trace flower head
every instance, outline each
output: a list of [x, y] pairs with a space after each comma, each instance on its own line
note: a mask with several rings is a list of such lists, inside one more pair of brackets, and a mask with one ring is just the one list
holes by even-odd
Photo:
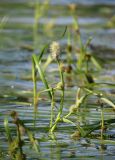
[[53, 59], [58, 59], [60, 52], [60, 46], [58, 42], [55, 41], [51, 43], [53, 44], [50, 45], [50, 51], [52, 55]]

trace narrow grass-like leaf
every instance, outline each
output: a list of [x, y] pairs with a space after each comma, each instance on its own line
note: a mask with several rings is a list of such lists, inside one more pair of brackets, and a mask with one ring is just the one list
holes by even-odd
[[31, 143], [34, 149], [37, 153], [40, 153], [40, 149], [38, 143], [35, 139], [30, 131], [26, 128], [26, 131], [30, 140]]
[[9, 145], [12, 141], [11, 132], [8, 124], [8, 120], [7, 116], [4, 120], [4, 125], [6, 133], [8, 139]]
[[[113, 140], [103, 140], [103, 144], [114, 145], [115, 147], [115, 141]], [[101, 141], [99, 141], [99, 143], [100, 145]], [[98, 145], [98, 142], [96, 142], [97, 143]]]
[[50, 89], [46, 89], [38, 92], [37, 94], [38, 96], [42, 93], [50, 91], [52, 91], [52, 88], [48, 88]]
[[43, 67], [43, 71], [45, 71], [48, 66], [52, 61], [51, 55], [50, 54], [47, 58], [47, 59]]
[[92, 37], [89, 37], [87, 41], [86, 42], [85, 47], [84, 45], [85, 51], [91, 42], [92, 40]]
[[77, 62], [77, 66], [79, 70], [81, 70], [83, 62], [83, 61], [85, 54], [85, 49], [82, 41], [79, 27], [78, 20], [75, 19], [75, 17], [73, 17], [74, 21], [74, 27], [77, 34], [77, 38], [80, 48], [80, 53], [79, 58]]
[[[46, 81], [45, 75], [41, 68], [36, 55], [34, 53], [32, 56], [36, 65], [36, 67], [39, 73], [40, 77], [46, 88], [46, 89], [50, 89], [49, 85], [48, 84], [47, 79]], [[48, 92], [50, 99], [52, 99], [52, 95], [50, 90]]]
[[68, 119], [63, 117], [62, 121], [63, 119], [63, 122], [72, 124], [76, 126], [75, 123], [74, 123]]
[[62, 39], [65, 35], [67, 30], [67, 26], [66, 26], [64, 31], [61, 37], [59, 38]]
[[[101, 127], [101, 121], [100, 121], [98, 122], [97, 122], [91, 125], [83, 126], [83, 129], [86, 130], [86, 133], [84, 137], [86, 137], [94, 131], [100, 129]], [[105, 126], [115, 123], [115, 119], [107, 119], [109, 120], [104, 120], [104, 124]]]
[[99, 99], [101, 99], [101, 100], [115, 109], [115, 104], [111, 101], [106, 98], [103, 97]]
[[86, 133], [85, 132], [83, 128], [78, 124], [76, 125], [82, 137], [84, 137]]
[[55, 39], [55, 41], [59, 41], [61, 39], [65, 36], [67, 30], [67, 26], [66, 25], [64, 31], [60, 37]]
[[101, 66], [98, 62], [94, 57], [91, 57], [91, 60], [92, 62], [98, 70], [101, 70], [102, 67]]
[[41, 51], [41, 52], [37, 57], [38, 62], [39, 64], [41, 60], [44, 53], [46, 49], [47, 47], [48, 49], [49, 44], [46, 44]]

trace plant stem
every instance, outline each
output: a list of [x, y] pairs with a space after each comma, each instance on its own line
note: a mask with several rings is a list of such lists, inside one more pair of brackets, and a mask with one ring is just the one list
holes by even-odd
[[37, 72], [36, 69], [35, 62], [32, 58], [32, 76], [34, 88], [33, 86], [33, 91], [34, 103], [33, 101], [34, 105], [34, 111], [36, 114], [37, 106], [37, 82], [36, 78], [37, 80], [36, 73]]
[[104, 125], [104, 118], [103, 107], [101, 107], [101, 139], [103, 139], [103, 135]]
[[62, 92], [61, 96], [60, 109], [60, 113], [61, 115], [63, 110], [64, 96], [64, 81], [63, 72], [62, 72], [59, 59], [57, 59], [58, 66], [60, 74], [60, 77], [62, 85]]
[[62, 86], [61, 91], [62, 91], [61, 95], [61, 99], [59, 111], [56, 119], [55, 122], [50, 131], [53, 132], [55, 129], [57, 125], [57, 124], [61, 119], [61, 117], [63, 110], [64, 96], [64, 81], [63, 72], [62, 72], [59, 59], [57, 57], [57, 61], [60, 75], [61, 82]]
[[54, 110], [54, 102], [55, 104], [54, 99], [54, 91], [52, 87], [52, 95], [51, 108], [51, 113], [50, 126], [51, 129], [53, 122]]

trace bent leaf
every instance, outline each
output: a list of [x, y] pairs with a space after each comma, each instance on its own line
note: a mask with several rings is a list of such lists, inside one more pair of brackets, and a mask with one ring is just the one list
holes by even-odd
[[103, 98], [102, 96], [101, 100], [115, 109], [115, 104], [111, 101], [106, 98]]

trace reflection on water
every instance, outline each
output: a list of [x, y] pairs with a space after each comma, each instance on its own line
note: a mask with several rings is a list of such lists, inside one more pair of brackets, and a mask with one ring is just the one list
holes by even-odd
[[[33, 129], [33, 122], [32, 89], [33, 87], [31, 75], [31, 59], [32, 51], [24, 49], [22, 46], [26, 44], [31, 45], [33, 44], [33, 35], [34, 11], [33, 6], [29, 5], [35, 1], [14, 0], [10, 1], [6, 0], [0, 0], [0, 20], [4, 16], [8, 16], [8, 21], [0, 33], [0, 103], [0, 142], [0, 157], [5, 157], [5, 159], [10, 159], [5, 156], [7, 145], [3, 124], [4, 117], [8, 115], [10, 111], [15, 110], [19, 113], [19, 116], [29, 128]], [[65, 124], [59, 126], [59, 130], [55, 134], [56, 140], [52, 141], [47, 132], [47, 128], [49, 124], [50, 116], [50, 105], [47, 99], [47, 94], [39, 103], [39, 114], [37, 118], [37, 128], [35, 132], [35, 135], [40, 142], [41, 159], [83, 159], [87, 160], [107, 159], [112, 160], [115, 158], [114, 153], [115, 148], [114, 145], [108, 142], [103, 146], [98, 138], [87, 139], [83, 138], [75, 140], [70, 136], [76, 130], [72, 126]], [[114, 27], [110, 28], [106, 27], [107, 23], [114, 14], [115, 0], [71, 0], [71, 3], [76, 3], [79, 21], [81, 27], [82, 37], [84, 41], [90, 36], [93, 36], [91, 47], [91, 51], [99, 57], [104, 68], [98, 76], [94, 77], [97, 82], [103, 82], [114, 83], [115, 79], [114, 63], [115, 57], [115, 47], [114, 43], [115, 31]], [[52, 40], [56, 36], [63, 32], [65, 25], [71, 25], [74, 19], [71, 17], [66, 4], [70, 4], [70, 0], [52, 0], [50, 4], [53, 4], [46, 15], [40, 19], [38, 43], [40, 48], [46, 43]], [[84, 124], [86, 123], [91, 124], [100, 119], [100, 110], [96, 111], [96, 100], [92, 98], [87, 107], [82, 109], [77, 118]], [[67, 113], [70, 105], [74, 103], [75, 99], [76, 88], [75, 87], [69, 89], [65, 104], [64, 112]], [[24, 136], [25, 141], [24, 152], [27, 156], [27, 159], [38, 159], [38, 155], [31, 149], [27, 137]], [[109, 86], [104, 86], [104, 90], [106, 94], [110, 94], [112, 100], [114, 101], [114, 88]], [[113, 142], [114, 140], [113, 136], [115, 133], [114, 124], [112, 124], [107, 132]], [[114, 118], [114, 114], [108, 107], [107, 110], [105, 108], [105, 119]], [[54, 76], [56, 67], [54, 64], [53, 70], [49, 70], [48, 78], [49, 78], [55, 82]], [[44, 88], [42, 83], [39, 79], [38, 88]], [[64, 42], [63, 46], [68, 41], [64, 38], [59, 42]], [[51, 31], [49, 32], [46, 27], [51, 27]], [[76, 120], [76, 115], [71, 118]], [[57, 97], [57, 102], [59, 101], [59, 97]]]

